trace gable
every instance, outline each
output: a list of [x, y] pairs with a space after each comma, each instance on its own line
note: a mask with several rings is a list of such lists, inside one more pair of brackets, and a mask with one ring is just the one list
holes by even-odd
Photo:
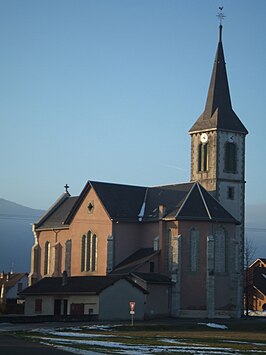
[[110, 217], [104, 205], [99, 197], [93, 187], [91, 187], [84, 196], [83, 195], [82, 201], [77, 201], [77, 206], [73, 215], [71, 219], [69, 219], [69, 222], [72, 223], [83, 221], [110, 221]]

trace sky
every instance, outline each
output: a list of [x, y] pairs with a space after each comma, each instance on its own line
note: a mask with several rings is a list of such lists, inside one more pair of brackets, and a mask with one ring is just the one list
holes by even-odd
[[0, 168], [0, 197], [32, 208], [47, 209], [63, 193], [65, 183], [69, 184], [71, 196], [79, 194], [88, 180], [104, 181], [136, 185], [149, 186], [186, 182], [190, 180], [190, 137], [187, 133], [204, 109], [213, 63], [218, 41], [218, 7], [223, 5], [223, 42], [233, 109], [249, 131], [246, 141], [246, 204], [258, 206], [266, 206], [265, 171], [265, 152], [266, 113], [265, 104], [266, 53], [265, 26], [266, 0], [223, 0], [86, 0], [0, 0]]

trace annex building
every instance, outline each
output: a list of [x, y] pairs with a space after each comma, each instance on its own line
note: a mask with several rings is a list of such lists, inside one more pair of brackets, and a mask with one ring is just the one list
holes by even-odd
[[245, 168], [245, 137], [248, 132], [232, 108], [222, 42], [222, 25], [220, 25], [218, 45], [204, 111], [188, 131], [191, 137], [191, 177], [188, 183], [148, 187], [88, 181], [79, 196], [70, 196], [67, 184], [65, 191], [33, 227], [35, 242], [32, 249], [30, 280], [31, 286], [23, 292], [26, 298], [26, 314], [32, 315], [45, 314], [86, 314], [97, 315], [101, 319], [129, 319], [129, 301], [136, 301], [135, 311], [138, 319], [160, 316], [185, 317], [241, 317], [243, 310], [243, 266], [244, 232]]

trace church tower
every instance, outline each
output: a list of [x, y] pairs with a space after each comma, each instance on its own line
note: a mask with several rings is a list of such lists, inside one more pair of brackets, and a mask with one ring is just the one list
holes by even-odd
[[[237, 234], [235, 238], [237, 246], [236, 257], [237, 268], [241, 276], [243, 268], [244, 242], [244, 216], [245, 194], [245, 137], [248, 132], [232, 108], [222, 41], [222, 25], [220, 22], [219, 31], [219, 39], [208, 92], [206, 103], [204, 111], [189, 131], [191, 138], [191, 181], [199, 181], [240, 223], [237, 229]], [[243, 287], [240, 275], [240, 283], [237, 291], [239, 299], [243, 296]], [[219, 13], [218, 17], [222, 20], [223, 14]]]

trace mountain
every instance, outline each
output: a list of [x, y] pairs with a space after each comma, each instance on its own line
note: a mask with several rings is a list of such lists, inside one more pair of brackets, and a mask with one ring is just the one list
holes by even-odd
[[31, 225], [38, 220], [44, 211], [26, 207], [10, 201], [0, 198], [0, 239], [1, 243], [0, 254], [0, 271], [28, 272], [30, 269], [30, 258], [31, 248], [34, 242]]

